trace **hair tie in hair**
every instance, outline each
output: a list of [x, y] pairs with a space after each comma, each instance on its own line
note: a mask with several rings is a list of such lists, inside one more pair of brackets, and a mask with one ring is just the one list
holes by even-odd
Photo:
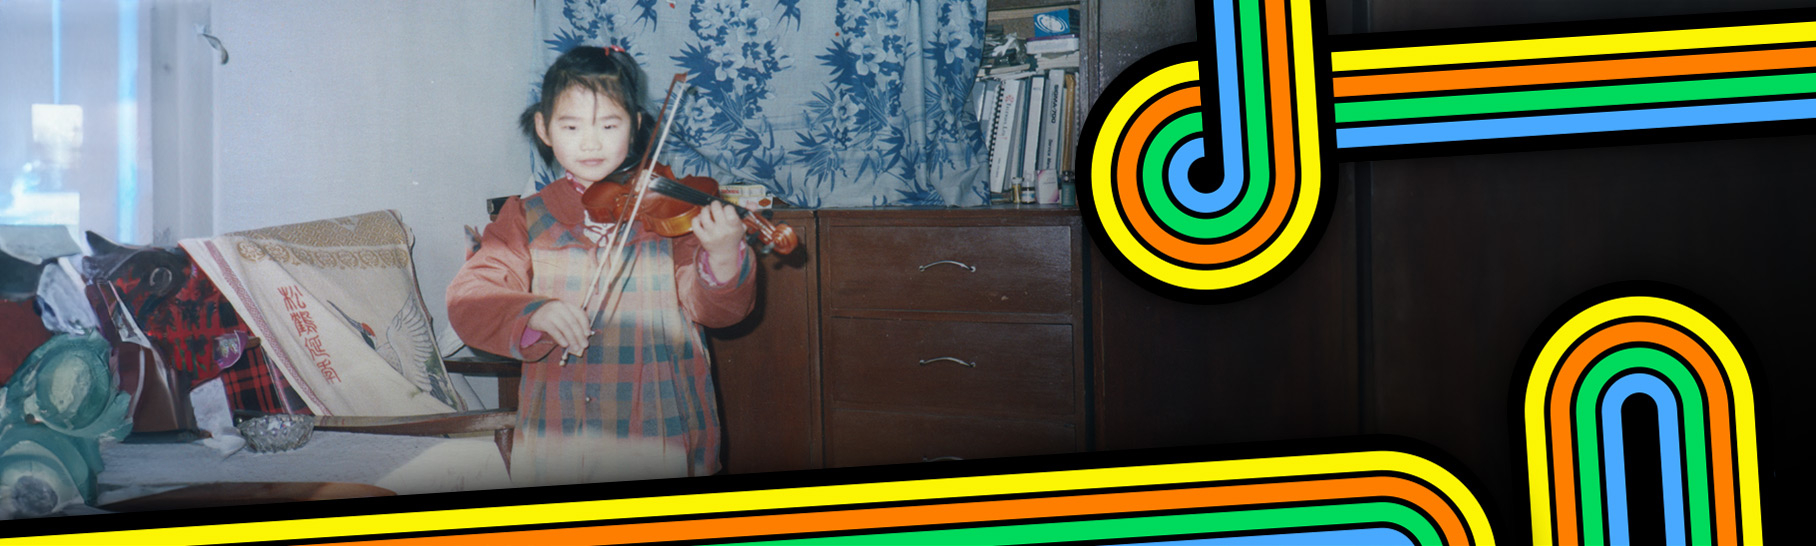
[[607, 53], [628, 53], [623, 47], [616, 45], [610, 45], [603, 48], [609, 52]]

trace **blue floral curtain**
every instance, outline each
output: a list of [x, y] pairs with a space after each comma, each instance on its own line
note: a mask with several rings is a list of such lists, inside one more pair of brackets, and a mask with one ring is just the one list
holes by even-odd
[[[723, 183], [761, 184], [788, 203], [809, 208], [937, 204], [971, 206], [987, 203], [987, 160], [975, 115], [967, 107], [967, 97], [979, 64], [985, 0], [562, 0], [539, 3], [538, 67], [546, 67], [563, 52], [577, 45], [620, 46], [631, 52], [650, 76], [653, 104], [659, 104], [673, 74], [682, 73], [699, 91], [682, 109], [662, 160], [676, 166], [678, 174], [709, 174]], [[537, 167], [538, 186], [560, 174]]]

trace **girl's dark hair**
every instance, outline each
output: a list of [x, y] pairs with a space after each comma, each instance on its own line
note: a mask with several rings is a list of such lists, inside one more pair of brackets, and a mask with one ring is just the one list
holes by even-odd
[[630, 54], [620, 49], [609, 50], [592, 46], [578, 46], [564, 53], [549, 67], [542, 81], [539, 100], [527, 108], [520, 117], [520, 127], [536, 147], [541, 158], [551, 167], [557, 165], [553, 150], [538, 137], [534, 118], [539, 112], [546, 122], [551, 121], [556, 98], [572, 87], [578, 86], [614, 100], [630, 114], [632, 140], [625, 161], [613, 175], [634, 169], [652, 137], [653, 116], [649, 114], [645, 75]]

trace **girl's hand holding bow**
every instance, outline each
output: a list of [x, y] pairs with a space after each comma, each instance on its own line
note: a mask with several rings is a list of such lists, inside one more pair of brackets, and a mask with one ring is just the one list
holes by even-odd
[[547, 302], [533, 313], [528, 322], [528, 327], [541, 332], [550, 337], [556, 345], [562, 348], [569, 354], [576, 356], [583, 356], [591, 333], [587, 323], [587, 318], [578, 308], [558, 299], [554, 299]]
[[737, 271], [740, 265], [738, 262], [740, 254], [738, 246], [743, 244], [745, 227], [735, 210], [729, 205], [723, 202], [714, 202], [703, 207], [699, 214], [693, 220], [692, 230], [699, 239], [706, 253], [710, 270], [721, 276]]

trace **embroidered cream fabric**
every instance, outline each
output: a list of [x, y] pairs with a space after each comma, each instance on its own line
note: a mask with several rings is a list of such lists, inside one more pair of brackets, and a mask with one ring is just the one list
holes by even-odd
[[320, 415], [418, 415], [455, 411], [465, 406], [454, 392], [441, 361], [409, 256], [410, 236], [395, 211], [380, 211], [353, 216], [238, 232], [212, 238], [182, 240], [181, 245], [219, 287], [254, 333], [264, 340], [263, 348], [312, 411]]

